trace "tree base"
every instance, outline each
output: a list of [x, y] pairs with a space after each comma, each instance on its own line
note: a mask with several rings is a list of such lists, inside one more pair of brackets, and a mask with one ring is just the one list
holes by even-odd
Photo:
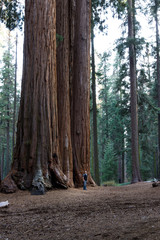
[[45, 189], [38, 189], [33, 187], [31, 191], [31, 195], [44, 195], [46, 193]]
[[12, 176], [10, 172], [6, 177], [1, 183], [0, 191], [6, 193], [13, 193], [17, 191], [18, 189], [18, 188], [13, 179], [12, 180]]
[[[75, 180], [75, 184], [74, 185], [72, 180], [69, 181], [62, 171], [59, 167], [59, 166], [55, 164], [50, 166], [49, 170], [50, 174], [51, 175], [47, 177], [43, 176], [42, 170], [38, 169], [35, 174], [34, 179], [32, 173], [28, 174], [24, 172], [11, 170], [11, 171], [7, 176], [1, 183], [1, 186], [0, 191], [6, 193], [13, 193], [17, 191], [18, 189], [23, 190], [31, 190], [31, 195], [43, 195], [47, 192], [45, 191], [55, 188], [67, 189], [69, 187], [74, 187], [79, 188], [83, 187], [83, 176], [82, 174], [78, 174], [78, 178], [74, 179]], [[90, 186], [95, 187], [96, 185], [90, 174], [88, 174], [88, 178], [87, 185]]]

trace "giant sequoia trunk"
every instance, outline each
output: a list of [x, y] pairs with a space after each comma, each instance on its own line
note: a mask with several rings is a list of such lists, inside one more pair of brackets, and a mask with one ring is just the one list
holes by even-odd
[[[57, 43], [57, 56], [58, 68], [56, 65], [56, 9], [55, 0], [50, 1], [26, 0], [25, 20], [24, 59], [22, 89], [21, 100], [17, 132], [17, 138], [12, 169], [10, 173], [1, 184], [2, 191], [11, 192], [15, 191], [17, 186], [21, 189], [28, 189], [32, 187], [35, 191], [43, 192], [46, 187], [59, 186], [64, 187], [73, 186], [73, 179], [76, 186], [82, 186], [83, 180], [82, 174], [87, 170], [90, 183], [93, 183], [90, 173], [90, 168], [89, 164], [90, 160], [89, 133], [89, 68], [90, 16], [91, 5], [90, 1], [82, 0], [77, 1], [73, 0], [71, 1], [57, 0], [57, 24], [58, 34], [63, 36], [63, 41]], [[68, 23], [73, 19], [70, 29]], [[58, 84], [57, 81], [56, 67], [58, 74]], [[74, 164], [72, 160], [72, 153], [73, 151]], [[69, 30], [73, 33], [69, 37]]]
[[85, 169], [88, 173], [88, 179], [90, 183], [94, 183], [90, 175], [90, 113], [89, 109], [90, 93], [90, 89], [89, 82], [90, 76], [89, 72], [90, 66], [90, 35], [91, 1], [89, 0], [77, 0], [76, 5], [74, 41], [73, 56], [73, 67], [72, 90], [72, 109], [71, 113], [72, 135], [73, 158], [74, 172], [74, 180], [76, 186], [81, 186], [83, 181], [82, 175]]
[[13, 179], [20, 188], [29, 188], [32, 186], [38, 189], [44, 187], [44, 185], [51, 188], [51, 183], [67, 187], [67, 179], [60, 167], [61, 158], [60, 157], [59, 145], [58, 124], [57, 101], [56, 61], [56, 11], [55, 0], [51, 1], [26, 0], [25, 19], [24, 57], [23, 74], [21, 100], [18, 123], [16, 147], [15, 147], [13, 164], [11, 172], [2, 185], [2, 190], [13, 191], [15, 186], [12, 180]]
[[[60, 145], [62, 156], [62, 163], [64, 172], [70, 180], [68, 184], [72, 185], [72, 176], [74, 181], [75, 186], [82, 186], [83, 182], [83, 174], [86, 169], [89, 177], [89, 182], [93, 183], [90, 173], [90, 158], [89, 154], [90, 150], [89, 145], [90, 140], [89, 137], [89, 63], [90, 54], [89, 56], [90, 34], [90, 16], [91, 8], [90, 1], [77, 1], [73, 0], [71, 1], [57, 0], [57, 32], [58, 36], [61, 40], [57, 42], [57, 67], [58, 89], [58, 101], [59, 123]], [[73, 137], [71, 142], [70, 133]], [[71, 114], [71, 120], [70, 117], [70, 112]]]
[[60, 151], [61, 152], [62, 162], [61, 162], [64, 174], [67, 176], [69, 186], [73, 186], [73, 166], [72, 156], [71, 133], [71, 129], [70, 106], [70, 93], [69, 78], [70, 80], [69, 72], [70, 48], [70, 44], [69, 39], [70, 41], [69, 17], [70, 15], [69, 0], [63, 1], [65, 0], [57, 0], [56, 3], [56, 23], [58, 39], [57, 44], [57, 83], [58, 105], [58, 109], [59, 129]]
[[128, 0], [128, 29], [129, 35], [128, 33], [129, 41], [129, 54], [130, 68], [130, 72], [131, 92], [131, 123], [132, 139], [131, 137], [132, 145], [132, 183], [137, 183], [135, 182], [141, 181], [139, 165], [138, 143], [138, 119], [137, 100], [137, 92], [136, 73], [136, 59], [135, 46], [133, 42], [134, 37], [135, 39], [134, 22], [134, 0]]

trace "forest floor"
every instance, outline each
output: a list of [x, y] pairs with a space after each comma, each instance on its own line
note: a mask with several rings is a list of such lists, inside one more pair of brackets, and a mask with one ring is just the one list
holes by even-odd
[[0, 202], [9, 200], [9, 208], [0, 208], [0, 240], [58, 240], [56, 239], [67, 240], [77, 239], [86, 240], [95, 240], [101, 239], [114, 240], [118, 239], [123, 240], [142, 240], [146, 239], [153, 240], [160, 240], [160, 187], [153, 188], [151, 183], [144, 182], [140, 183], [118, 187], [90, 187], [85, 191], [81, 189], [55, 190], [49, 191], [45, 195], [37, 196], [33, 196], [27, 191], [19, 191], [16, 193], [7, 195], [0, 193]]

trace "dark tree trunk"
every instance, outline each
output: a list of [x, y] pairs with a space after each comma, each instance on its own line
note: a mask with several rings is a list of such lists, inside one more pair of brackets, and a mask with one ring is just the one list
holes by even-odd
[[108, 124], [108, 91], [107, 82], [107, 78], [105, 74], [105, 83], [106, 81], [105, 86], [106, 91], [105, 94], [105, 100], [104, 98], [105, 102], [105, 116], [106, 114], [105, 121], [105, 134], [107, 141], [109, 136], [108, 131], [109, 133], [108, 129], [109, 131]]
[[2, 180], [3, 179], [4, 171], [4, 150], [5, 152], [3, 145], [2, 148], [1, 155], [0, 168], [0, 184]]
[[16, 113], [17, 97], [17, 46], [18, 36], [16, 33], [16, 50], [15, 65], [15, 72], [14, 87], [14, 103], [13, 118], [13, 130], [12, 145], [12, 153], [14, 148], [15, 142], [15, 133], [16, 117]]
[[1, 164], [0, 162], [0, 184], [1, 186], [2, 177]]
[[58, 109], [59, 131], [60, 149], [62, 161], [61, 163], [64, 174], [67, 176], [69, 186], [73, 186], [73, 166], [72, 155], [71, 134], [71, 130], [70, 107], [70, 86], [69, 82], [70, 78], [69, 72], [70, 54], [70, 28], [69, 24], [70, 14], [70, 9], [69, 0], [63, 1], [65, 0], [56, 0], [56, 21], [57, 33], [60, 39], [57, 43], [57, 79]]
[[[48, 1], [26, 0], [25, 17], [24, 59], [23, 68], [22, 90], [19, 116], [18, 121], [16, 145], [14, 152], [14, 159], [11, 172], [1, 184], [2, 191], [10, 192], [14, 192], [18, 186], [21, 189], [27, 189], [32, 187], [35, 190], [41, 192], [46, 188], [50, 188], [53, 186], [58, 186], [66, 188], [73, 185], [73, 178], [76, 186], [82, 186], [83, 182], [83, 174], [86, 169], [88, 173], [88, 182], [94, 184], [90, 174], [90, 136], [89, 128], [90, 124], [89, 119], [89, 72], [90, 66], [89, 62], [90, 38], [90, 18], [91, 2], [87, 0], [79, 1], [71, 0], [68, 5], [66, 1], [57, 0], [57, 18], [62, 24], [57, 23], [58, 35], [64, 34], [63, 43], [59, 42], [57, 60], [60, 67], [56, 67], [56, 0]], [[67, 18], [70, 23], [71, 28], [68, 27]], [[58, 72], [58, 84], [57, 79], [56, 68]], [[72, 163], [72, 152], [74, 161]]]
[[[155, 0], [155, 14], [156, 30], [156, 54], [157, 60], [156, 64], [157, 70], [157, 77], [158, 93], [158, 106], [160, 109], [160, 57], [159, 50], [160, 46], [159, 41], [159, 24], [158, 13], [159, 7], [160, 3], [159, 5], [159, 0]], [[158, 178], [160, 178], [160, 112], [158, 115], [158, 167], [159, 165], [158, 170]]]
[[92, 25], [91, 32], [91, 40], [92, 58], [92, 90], [93, 108], [93, 140], [94, 158], [94, 179], [97, 185], [100, 185], [99, 168], [98, 151], [98, 144], [97, 127], [97, 113], [96, 96], [96, 84], [95, 67], [95, 62], [94, 45], [94, 30]]
[[82, 186], [83, 180], [82, 176], [85, 170], [88, 172], [88, 182], [93, 183], [90, 173], [90, 111], [89, 107], [90, 95], [90, 87], [89, 83], [90, 77], [89, 71], [90, 67], [90, 28], [91, 6], [91, 0], [77, 0], [76, 3], [75, 26], [74, 37], [73, 60], [73, 67], [72, 90], [72, 110], [71, 114], [72, 134], [73, 159], [74, 171], [74, 181], [76, 186]]
[[1, 174], [1, 181], [3, 179], [4, 175], [4, 158], [5, 150], [3, 145], [2, 149], [1, 162], [1, 170], [0, 168]]
[[131, 92], [131, 124], [132, 138], [131, 136], [132, 142], [132, 183], [137, 183], [135, 182], [141, 181], [139, 165], [138, 143], [138, 120], [137, 101], [137, 93], [136, 74], [136, 60], [135, 45], [133, 41], [135, 39], [134, 22], [134, 1], [130, 0], [128, 0], [128, 18], [129, 46], [129, 54], [130, 68], [130, 72]]
[[[19, 187], [23, 189], [33, 187], [38, 189], [46, 187], [51, 187], [51, 184], [67, 187], [67, 177], [63, 174], [60, 163], [61, 163], [59, 148], [58, 122], [57, 103], [57, 91], [56, 68], [56, 9], [55, 0], [51, 1], [25, 0], [25, 27], [24, 50], [23, 76], [20, 108], [17, 132], [17, 139], [14, 154], [14, 159], [11, 173], [11, 177], [7, 179], [13, 179]], [[7, 191], [13, 191], [16, 189], [10, 189]]]
[[123, 130], [122, 144], [122, 183], [124, 183], [125, 179], [125, 155], [124, 150], [125, 152], [124, 138], [124, 132]]
[[[10, 87], [11, 83], [10, 70], [9, 72], [10, 68], [10, 64], [9, 59], [7, 60], [8, 66], [8, 75], [5, 83], [7, 91], [6, 92], [6, 102], [7, 100], [6, 109], [6, 113], [7, 117], [6, 122], [6, 172], [8, 175], [8, 173], [10, 169], [10, 163], [11, 165], [10, 158], [11, 160], [10, 151]], [[8, 56], [10, 56], [10, 49], [11, 45], [10, 40], [10, 32], [9, 30], [8, 41]]]
[[[10, 169], [10, 107], [9, 100], [9, 96], [7, 96], [8, 99], [7, 100], [8, 102], [6, 108], [7, 106], [7, 113], [6, 128], [6, 140], [7, 138], [6, 147], [6, 171], [7, 175]], [[9, 93], [9, 88], [8, 91]]]
[[[124, 127], [122, 121], [122, 119], [121, 119], [120, 132], [121, 139], [120, 144], [120, 148], [119, 150], [121, 158], [121, 183], [124, 183], [125, 177], [125, 160], [124, 153], [125, 149], [124, 138]], [[120, 89], [120, 98], [121, 108], [123, 108], [122, 103], [122, 89]]]

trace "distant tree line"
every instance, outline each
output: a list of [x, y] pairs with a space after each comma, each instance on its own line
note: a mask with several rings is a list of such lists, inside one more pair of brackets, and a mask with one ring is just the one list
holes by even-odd
[[[100, 60], [100, 64], [95, 75], [97, 80], [96, 84], [100, 86], [99, 102], [96, 109], [97, 119], [98, 138], [99, 162], [100, 179], [102, 183], [111, 180], [122, 183], [128, 181], [135, 182], [150, 179], [154, 177], [160, 178], [159, 165], [160, 167], [159, 154], [159, 144], [160, 140], [159, 129], [159, 113], [160, 99], [159, 87], [160, 80], [159, 73], [160, 69], [159, 50], [159, 25], [158, 12], [160, 8], [160, 1], [136, 1], [110, 1], [110, 6], [122, 23], [122, 34], [117, 41], [117, 55], [115, 61], [114, 69], [112, 75], [108, 74], [110, 67], [110, 54], [106, 52], [99, 56]], [[152, 41], [145, 39], [139, 35], [141, 25], [136, 18], [137, 14], [141, 14], [144, 18], [148, 19], [148, 27], [154, 26], [153, 31]], [[91, 141], [91, 156], [94, 156], [93, 150], [94, 146]], [[95, 137], [92, 134], [93, 129], [91, 126], [91, 139]], [[92, 104], [91, 111], [93, 112]]]

